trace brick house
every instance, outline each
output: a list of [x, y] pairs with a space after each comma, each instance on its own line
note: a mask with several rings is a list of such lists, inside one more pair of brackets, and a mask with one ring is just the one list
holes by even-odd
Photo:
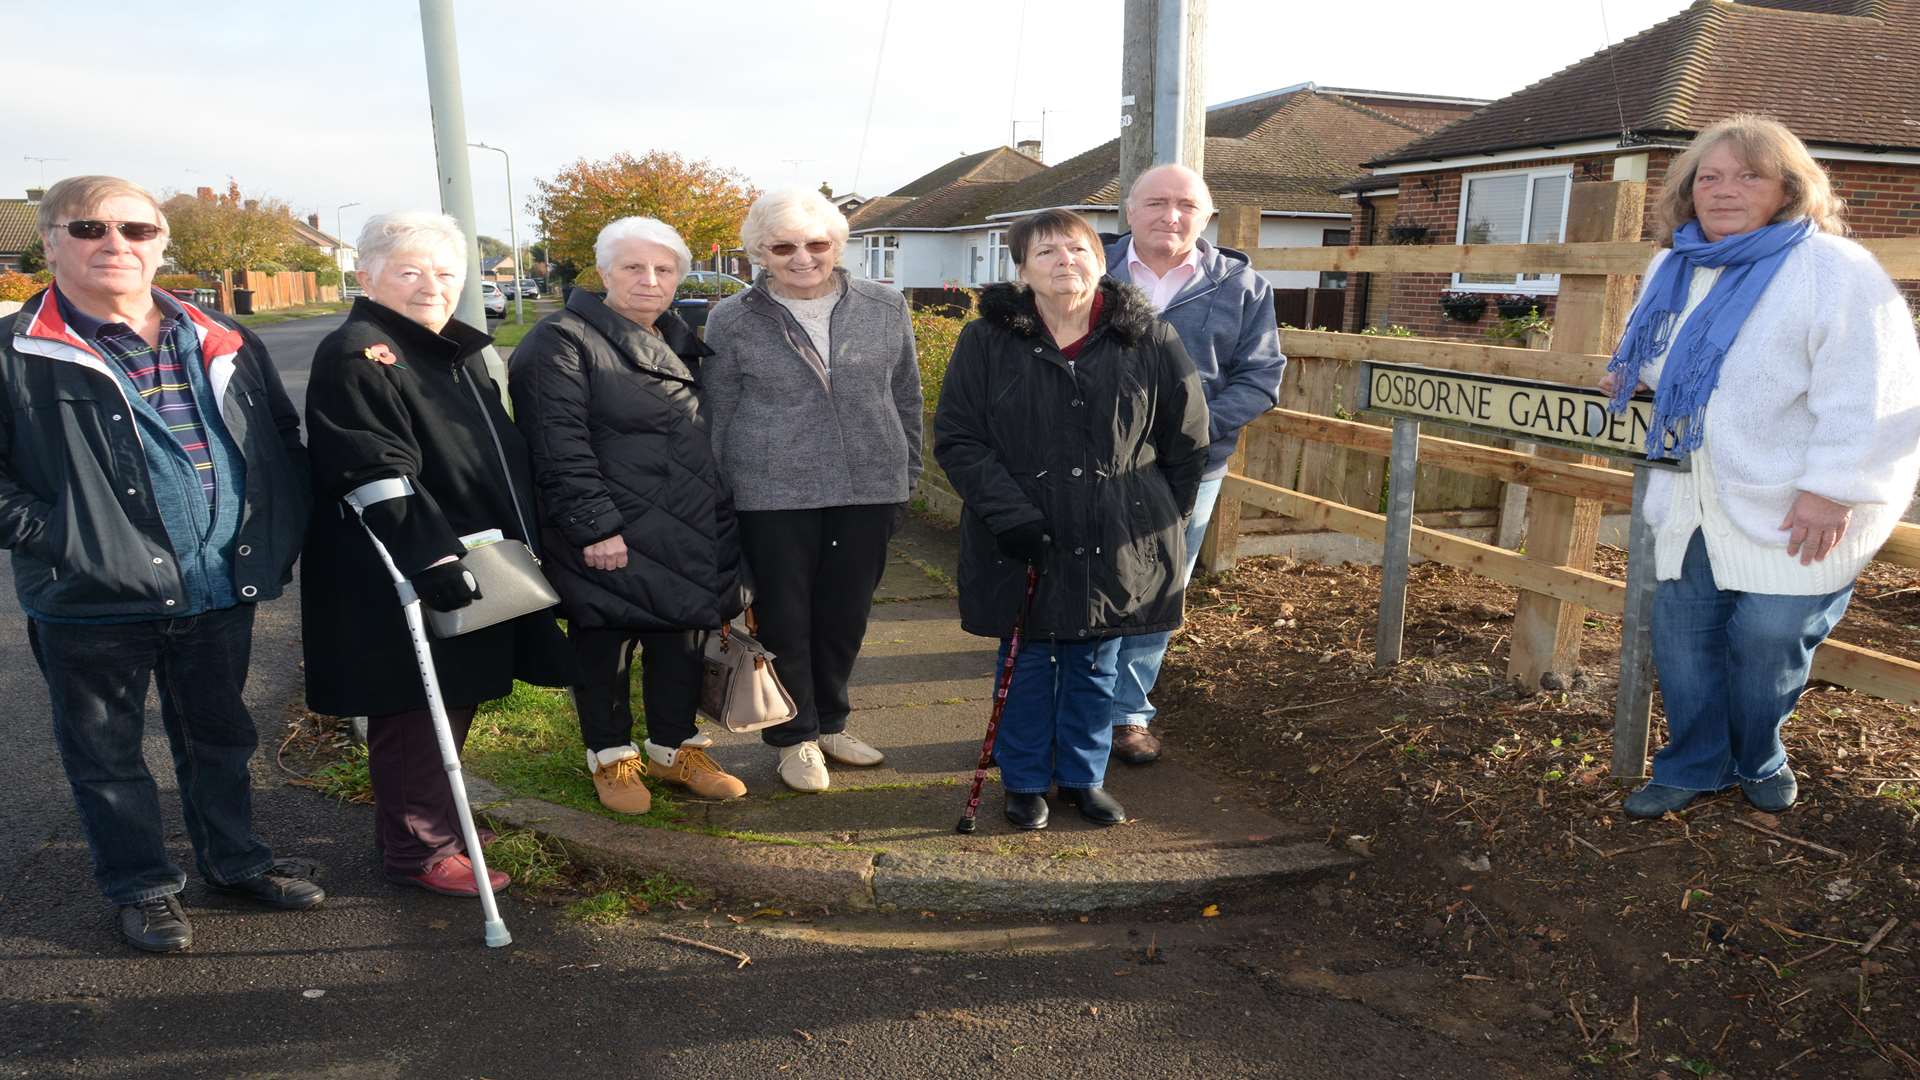
[[[1473, 112], [1484, 100], [1324, 87], [1308, 82], [1207, 108], [1203, 171], [1218, 207], [1258, 207], [1261, 212], [1260, 244], [1269, 247], [1346, 245], [1352, 209], [1336, 195], [1340, 186], [1364, 176], [1366, 160]], [[1122, 232], [1117, 138], [1049, 168], [1040, 167], [1013, 181], [952, 183], [894, 205], [881, 198], [862, 207], [851, 227], [868, 254], [866, 274], [905, 289], [972, 288], [1010, 279], [1014, 270], [1003, 239], [1014, 220], [1043, 209], [1066, 208], [1082, 213], [1102, 232]], [[1282, 271], [1265, 273], [1279, 291], [1282, 319], [1301, 325], [1338, 321], [1345, 275]], [[876, 261], [871, 253], [884, 244], [898, 249], [897, 262]], [[882, 278], [871, 271], [889, 266], [894, 272]], [[1217, 225], [1209, 224], [1205, 236], [1213, 241]]]
[[[1343, 193], [1355, 210], [1355, 243], [1506, 243], [1561, 241], [1571, 185], [1582, 182], [1645, 179], [1650, 213], [1670, 164], [1701, 129], [1734, 112], [1773, 115], [1805, 140], [1849, 204], [1848, 220], [1856, 235], [1868, 238], [1920, 235], [1920, 0], [1698, 0], [1676, 16], [1368, 163], [1372, 174]], [[1446, 289], [1532, 296], [1550, 317], [1558, 285], [1555, 275], [1355, 274], [1343, 329], [1396, 324], [1426, 336], [1475, 340], [1496, 318], [1491, 303], [1479, 323], [1451, 322], [1438, 308]], [[1910, 298], [1920, 295], [1920, 284], [1903, 282]]]

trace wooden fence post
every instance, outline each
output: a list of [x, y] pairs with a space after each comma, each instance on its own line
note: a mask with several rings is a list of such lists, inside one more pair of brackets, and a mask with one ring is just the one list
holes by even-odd
[[[1517, 599], [1508, 676], [1531, 690], [1550, 672], [1567, 681], [1577, 667], [1585, 609], [1579, 605], [1522, 590]], [[1631, 276], [1567, 274], [1560, 277], [1553, 336], [1554, 351], [1610, 354], [1623, 328], [1634, 298]], [[1531, 495], [1525, 555], [1534, 560], [1584, 570], [1591, 568], [1602, 504], [1535, 490]], [[1645, 185], [1641, 182], [1575, 183], [1571, 189], [1565, 238], [1568, 243], [1639, 239], [1644, 215]], [[1598, 463], [1598, 458], [1543, 448], [1536, 453], [1550, 460]]]
[[[1199, 569], [1209, 573], [1220, 573], [1232, 568], [1236, 561], [1242, 513], [1242, 499], [1224, 486], [1217, 500], [1199, 555]], [[1260, 208], [1256, 206], [1235, 206], [1221, 209], [1216, 234], [1220, 245], [1247, 252], [1260, 246]], [[1228, 472], [1234, 474], [1245, 473], [1247, 457], [1247, 432], [1239, 432], [1236, 448], [1228, 464]]]

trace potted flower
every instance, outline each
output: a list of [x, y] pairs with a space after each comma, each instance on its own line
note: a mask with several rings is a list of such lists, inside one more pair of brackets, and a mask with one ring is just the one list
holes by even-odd
[[1523, 318], [1537, 309], [1539, 303], [1536, 298], [1526, 294], [1511, 293], [1498, 296], [1495, 305], [1499, 316], [1504, 319], [1516, 319]]
[[1450, 319], [1462, 322], [1474, 322], [1479, 320], [1485, 312], [1487, 305], [1487, 296], [1478, 293], [1459, 291], [1442, 292], [1440, 299], [1441, 310]]

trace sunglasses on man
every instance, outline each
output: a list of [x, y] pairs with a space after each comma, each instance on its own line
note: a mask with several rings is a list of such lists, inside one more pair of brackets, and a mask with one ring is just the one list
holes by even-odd
[[160, 235], [162, 230], [157, 224], [143, 222], [96, 220], [84, 219], [71, 221], [56, 228], [64, 228], [69, 236], [83, 240], [97, 240], [104, 237], [110, 227], [116, 228], [122, 237], [133, 242], [149, 241]]
[[[790, 242], [779, 242], [769, 245], [768, 251], [775, 256], [786, 257], [795, 254], [801, 245]], [[823, 254], [831, 250], [834, 245], [829, 241], [818, 240], [806, 242], [804, 246], [809, 253], [816, 254]]]

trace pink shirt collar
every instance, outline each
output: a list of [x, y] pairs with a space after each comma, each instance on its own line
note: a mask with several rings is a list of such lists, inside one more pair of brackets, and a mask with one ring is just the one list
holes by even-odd
[[1197, 244], [1180, 263], [1171, 268], [1164, 276], [1157, 274], [1137, 256], [1133, 238], [1129, 238], [1126, 263], [1131, 281], [1148, 294], [1156, 311], [1162, 311], [1199, 270], [1200, 251]]

